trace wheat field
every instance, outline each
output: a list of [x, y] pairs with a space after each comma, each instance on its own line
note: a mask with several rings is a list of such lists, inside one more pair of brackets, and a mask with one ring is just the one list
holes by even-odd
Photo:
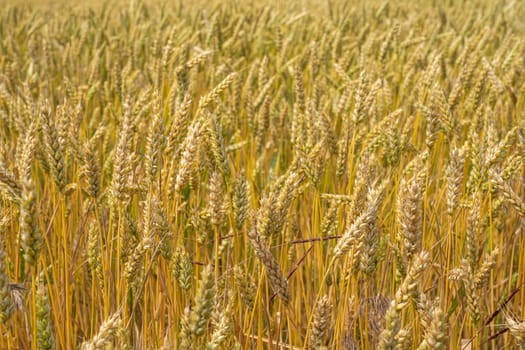
[[160, 2], [144, 0], [93, 3], [7, 0], [0, 4], [0, 328], [0, 349], [207, 349], [525, 349], [525, 117], [525, 2], [518, 0], [400, 1], [291, 0], [234, 1], [230, 0]]

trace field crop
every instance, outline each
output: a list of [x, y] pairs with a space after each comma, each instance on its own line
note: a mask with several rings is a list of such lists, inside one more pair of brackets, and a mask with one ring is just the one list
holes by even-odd
[[229, 0], [163, 2], [139, 0], [91, 4], [3, 1], [0, 11], [0, 349], [392, 349], [484, 349], [525, 348], [525, 5], [524, 1], [482, 0], [459, 1]]

